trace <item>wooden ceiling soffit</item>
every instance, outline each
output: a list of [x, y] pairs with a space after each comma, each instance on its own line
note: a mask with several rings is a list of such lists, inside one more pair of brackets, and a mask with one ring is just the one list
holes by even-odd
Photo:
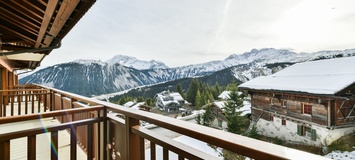
[[51, 36], [46, 36], [44, 42], [44, 43], [46, 47], [50, 46], [53, 40], [59, 33], [71, 15], [75, 9], [78, 4], [79, 4], [80, 0], [72, 0], [70, 1], [63, 1], [58, 12], [55, 17], [55, 19], [51, 28], [49, 32], [49, 35]]
[[28, 40], [27, 41], [35, 43], [35, 41], [31, 38], [26, 35], [23, 34], [18, 32], [17, 31], [5, 26], [1, 24], [0, 23], [0, 28], [9, 31], [7, 32], [11, 32], [11, 33], [16, 35], [24, 39], [24, 40]]
[[35, 16], [38, 18], [36, 18], [28, 15], [36, 15], [34, 14], [25, 7], [20, 6], [19, 8], [19, 4], [14, 1], [15, 2], [9, 1], [2, 1], [0, 2], [6, 5], [17, 12], [21, 13], [23, 15], [39, 24], [42, 22], [39, 20], [43, 18], [37, 15]]
[[59, 1], [57, 0], [52, 0], [50, 4], [49, 2], [45, 12], [44, 17], [42, 21], [41, 27], [37, 39], [35, 46], [35, 48], [39, 48], [42, 43], [43, 38], [46, 32], [52, 17], [55, 11], [57, 5]]

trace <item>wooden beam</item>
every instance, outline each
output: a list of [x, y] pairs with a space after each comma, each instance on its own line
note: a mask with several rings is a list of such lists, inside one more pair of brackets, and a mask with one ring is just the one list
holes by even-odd
[[34, 24], [26, 19], [18, 15], [13, 12], [10, 11], [5, 8], [0, 6], [1, 13], [8, 15], [8, 17], [11, 17], [12, 19], [16, 18], [20, 22], [25, 24], [25, 26], [29, 25], [32, 26], [27, 28], [35, 28], [37, 31], [39, 28], [39, 26], [35, 24]]
[[0, 1], [0, 3], [4, 3], [3, 4], [18, 12], [30, 19], [34, 21], [39, 24], [42, 22], [39, 20], [43, 18], [39, 17], [36, 18], [30, 15], [31, 14], [33, 14], [27, 10], [22, 9], [18, 9], [20, 8], [16, 5], [10, 3], [14, 1]]
[[4, 24], [0, 24], [0, 28], [8, 31], [15, 35], [20, 37], [24, 39], [25, 40], [29, 41], [30, 42], [36, 43], [36, 41], [32, 38], [28, 37], [28, 36], [18, 32], [19, 31], [13, 30], [13, 29], [3, 25]]
[[34, 16], [41, 19], [43, 18], [43, 12], [35, 10], [31, 10], [30, 7], [25, 6], [24, 7], [23, 2], [19, 3], [20, 1], [19, 2], [15, 1], [13, 1], [11, 2], [17, 5], [17, 7], [21, 8], [21, 10], [24, 10], [30, 13]]
[[63, 1], [53, 23], [49, 32], [49, 34], [52, 36], [46, 36], [44, 43], [46, 47], [50, 46], [53, 40], [59, 33], [71, 15], [80, 1], [81, 0], [73, 0], [71, 1]]
[[36, 48], [40, 47], [41, 43], [46, 32], [52, 17], [55, 11], [56, 7], [57, 6], [59, 1], [57, 0], [52, 0], [51, 3], [48, 3], [41, 25], [35, 46], [35, 48]]
[[[24, 2], [29, 6], [30, 6], [38, 11], [42, 13], [46, 12], [45, 11], [37, 6], [39, 4], [41, 3], [35, 1], [31, 1], [31, 2], [27, 0], [22, 1]], [[37, 5], [36, 4], [37, 2]]]

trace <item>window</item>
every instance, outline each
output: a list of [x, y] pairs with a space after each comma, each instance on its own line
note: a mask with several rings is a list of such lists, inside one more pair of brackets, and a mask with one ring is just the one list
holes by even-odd
[[283, 100], [282, 103], [282, 108], [288, 108], [286, 107], [287, 105], [287, 100]]
[[284, 119], [282, 119], [282, 125], [286, 125], [286, 120]]
[[274, 120], [274, 117], [271, 115], [270, 114], [269, 120], [272, 121]]
[[302, 112], [303, 114], [307, 114], [312, 115], [312, 105], [306, 104], [302, 104]]
[[314, 141], [316, 141], [317, 137], [316, 130], [311, 128], [307, 126], [297, 125], [297, 134], [300, 136], [304, 136], [309, 138]]

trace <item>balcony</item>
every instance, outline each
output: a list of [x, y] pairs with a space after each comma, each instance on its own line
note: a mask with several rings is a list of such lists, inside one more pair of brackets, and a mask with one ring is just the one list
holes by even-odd
[[[97, 100], [55, 89], [37, 85], [25, 85], [23, 86], [13, 86], [11, 90], [0, 90], [0, 103], [2, 104], [0, 108], [0, 159], [3, 160], [15, 159], [14, 152], [21, 154], [28, 159], [69, 159], [73, 160], [78, 159], [123, 159], [130, 159], [134, 160], [147, 158], [144, 156], [149, 155], [150, 159], [162, 159], [169, 159], [169, 151], [177, 154], [178, 159], [218, 159], [204, 152], [161, 135], [146, 128], [140, 126], [140, 121], [144, 121], [158, 126], [221, 148], [255, 159], [325, 159], [324, 157], [293, 149], [284, 147], [215, 129], [206, 127], [188, 122], [143, 111], [134, 110], [110, 103]], [[54, 123], [44, 124], [38, 127], [30, 127], [29, 124], [37, 123], [34, 121], [49, 121]], [[14, 140], [22, 139], [22, 146], [20, 150], [11, 146], [17, 145]], [[43, 152], [37, 151], [44, 146], [50, 148]], [[162, 153], [157, 152], [157, 146], [162, 146]], [[63, 134], [68, 136], [61, 136]]]

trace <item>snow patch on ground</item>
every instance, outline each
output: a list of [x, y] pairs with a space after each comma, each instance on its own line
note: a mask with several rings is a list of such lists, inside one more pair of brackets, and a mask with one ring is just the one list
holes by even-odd
[[336, 160], [354, 160], [355, 158], [355, 151], [350, 152], [346, 151], [344, 152], [338, 151], [334, 151], [324, 156], [327, 158], [328, 158]]

